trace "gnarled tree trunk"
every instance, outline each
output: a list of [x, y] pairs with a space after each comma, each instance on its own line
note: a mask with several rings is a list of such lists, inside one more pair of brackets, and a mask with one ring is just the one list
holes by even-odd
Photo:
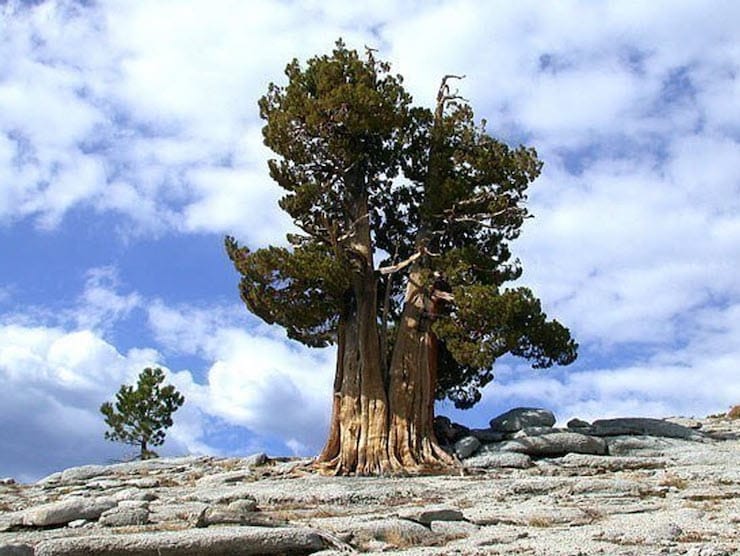
[[431, 324], [436, 313], [431, 293], [426, 290], [422, 273], [416, 264], [410, 272], [405, 303], [390, 365], [389, 398], [390, 416], [389, 447], [391, 460], [396, 467], [411, 471], [429, 471], [454, 464], [453, 458], [439, 447], [433, 430], [434, 406], [437, 375], [437, 338], [431, 330]]

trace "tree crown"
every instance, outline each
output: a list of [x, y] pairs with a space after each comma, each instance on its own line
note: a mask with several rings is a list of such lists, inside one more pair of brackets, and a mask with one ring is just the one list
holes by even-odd
[[116, 396], [115, 406], [109, 402], [103, 403], [100, 409], [110, 430], [105, 432], [105, 438], [111, 440], [142, 447], [142, 458], [157, 455], [146, 446], [158, 446], [164, 443], [166, 429], [173, 425], [172, 414], [182, 406], [186, 399], [171, 385], [162, 386], [165, 376], [162, 369], [146, 367], [139, 375], [136, 388], [130, 385], [122, 385]]

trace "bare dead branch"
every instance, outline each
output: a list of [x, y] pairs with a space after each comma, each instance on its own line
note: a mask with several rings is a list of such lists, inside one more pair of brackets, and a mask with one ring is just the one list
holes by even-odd
[[425, 250], [419, 250], [419, 251], [400, 263], [390, 266], [383, 267], [379, 268], [380, 275], [385, 275], [397, 272], [410, 265], [411, 264], [424, 254]]

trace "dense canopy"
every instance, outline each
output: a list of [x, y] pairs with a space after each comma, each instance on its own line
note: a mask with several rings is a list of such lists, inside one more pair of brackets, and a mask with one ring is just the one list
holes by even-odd
[[[292, 217], [300, 232], [289, 236], [290, 248], [270, 247], [252, 251], [227, 236], [226, 249], [241, 276], [240, 293], [248, 308], [263, 320], [283, 326], [290, 337], [314, 348], [339, 343], [334, 419], [324, 459], [340, 472], [371, 472], [440, 460], [431, 428], [434, 398], [449, 397], [459, 407], [469, 407], [481, 399], [480, 389], [493, 379], [492, 368], [496, 358], [509, 353], [529, 359], [537, 369], [574, 361], [577, 347], [566, 327], [546, 317], [536, 296], [526, 287], [505, 288], [503, 284], [519, 279], [523, 270], [508, 248], [529, 216], [526, 205], [528, 187], [538, 176], [542, 166], [533, 148], [511, 148], [488, 135], [484, 121], [477, 124], [470, 105], [450, 88], [454, 76], [444, 76], [434, 110], [414, 106], [398, 75], [392, 75], [387, 63], [377, 61], [371, 49], [363, 57], [339, 41], [331, 55], [313, 57], [304, 67], [295, 60], [286, 67], [287, 85], [271, 85], [259, 104], [265, 144], [278, 156], [269, 162], [270, 176], [286, 191], [279, 204]], [[369, 465], [362, 463], [362, 446], [341, 455], [343, 443], [363, 444], [363, 432], [348, 434], [349, 420], [359, 418], [359, 428], [367, 427], [368, 413], [385, 413], [377, 427], [390, 437], [391, 446], [372, 449], [386, 454]], [[406, 442], [393, 440], [396, 420], [396, 435], [406, 436]]]

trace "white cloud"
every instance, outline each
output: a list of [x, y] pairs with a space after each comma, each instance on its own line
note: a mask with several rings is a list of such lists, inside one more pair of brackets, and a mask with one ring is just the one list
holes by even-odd
[[73, 317], [79, 327], [105, 330], [112, 326], [118, 321], [127, 316], [135, 309], [141, 306], [142, 302], [141, 298], [136, 292], [122, 295], [116, 291], [120, 285], [116, 269], [112, 267], [91, 268], [87, 273], [87, 278], [84, 290], [78, 301], [78, 306], [73, 312]]
[[149, 324], [158, 340], [166, 349], [176, 353], [197, 354], [208, 363], [206, 386], [202, 391], [198, 403], [206, 412], [219, 417], [228, 423], [243, 426], [260, 435], [280, 437], [284, 442], [297, 439], [315, 452], [320, 448], [328, 427], [335, 352], [329, 349], [313, 350], [294, 343], [287, 344], [283, 332], [264, 326], [245, 328], [242, 307], [212, 307], [207, 309], [169, 307], [160, 302], [154, 302], [149, 309]]
[[[299, 454], [317, 453], [328, 429], [334, 350], [313, 350], [285, 343], [282, 332], [258, 324], [246, 330], [242, 307], [169, 307], [157, 300], [146, 300], [136, 293], [119, 294], [116, 270], [108, 267], [89, 270], [83, 293], [62, 319], [43, 313], [4, 316], [0, 323], [0, 393], [0, 420], [10, 424], [19, 423], [19, 429], [4, 426], [5, 434], [0, 431], [0, 444], [9, 446], [0, 465], [0, 473], [28, 480], [61, 467], [92, 462], [100, 462], [132, 455], [132, 451], [103, 441], [104, 424], [98, 408], [103, 401], [112, 399], [121, 384], [133, 384], [144, 366], [161, 366], [167, 356], [195, 356], [202, 361], [202, 369], [168, 370], [168, 378], [186, 398], [186, 403], [178, 413], [162, 453], [222, 453], [224, 449], [208, 439], [226, 425], [248, 428], [251, 440], [236, 449], [241, 453], [281, 445]], [[149, 324], [164, 356], [140, 337], [141, 347], [122, 352], [104, 336], [135, 308], [147, 307]], [[57, 452], [39, 460], [37, 453], [50, 447]], [[81, 446], [76, 452], [66, 448], [67, 444]], [[23, 442], [12, 440], [20, 434]]]

